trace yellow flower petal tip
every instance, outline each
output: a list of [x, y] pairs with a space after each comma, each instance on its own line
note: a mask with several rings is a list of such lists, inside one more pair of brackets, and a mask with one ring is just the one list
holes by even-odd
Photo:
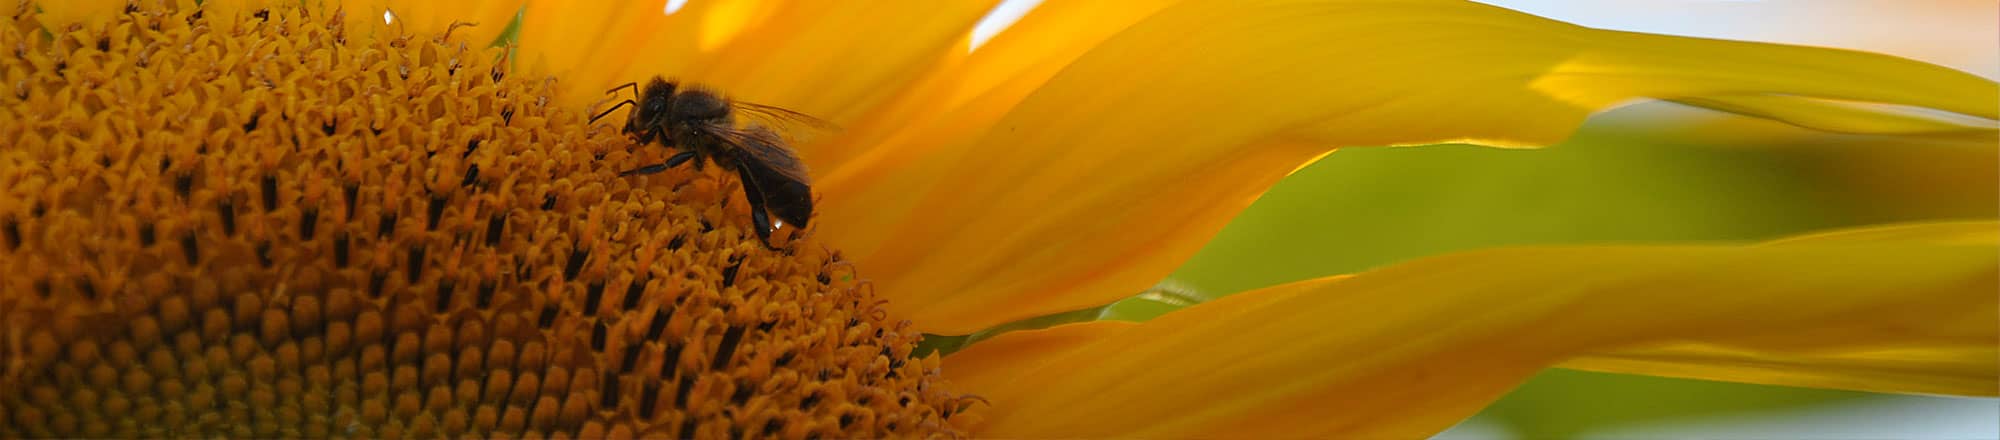
[[45, 35], [33, 25], [55, 17], [7, 16], [0, 35], [0, 122], [0, 287], [0, 437], [509, 437], [642, 438], [962, 436], [954, 416], [972, 402], [939, 381], [937, 358], [912, 358], [918, 334], [883, 311], [881, 302], [836, 255], [806, 237], [788, 249], [772, 249], [756, 235], [735, 178], [684, 169], [628, 179], [616, 171], [663, 161], [666, 150], [637, 145], [616, 130], [587, 126], [581, 113], [554, 103], [549, 81], [515, 74], [492, 64], [501, 50], [454, 42], [449, 25], [428, 34], [401, 34], [393, 23], [352, 24], [331, 11], [279, 1], [236, 15], [185, 4], [93, 11], [101, 20]]

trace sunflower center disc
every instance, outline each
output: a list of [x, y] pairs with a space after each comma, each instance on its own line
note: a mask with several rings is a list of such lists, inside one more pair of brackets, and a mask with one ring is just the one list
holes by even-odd
[[957, 434], [950, 419], [967, 401], [938, 387], [936, 358], [909, 358], [917, 333], [885, 316], [882, 302], [832, 253], [809, 241], [770, 251], [754, 236], [735, 179], [685, 170], [621, 179], [615, 171], [660, 161], [667, 149], [635, 146], [609, 124], [589, 128], [578, 114], [552, 105], [553, 81], [511, 76], [495, 64], [500, 54], [441, 35], [401, 35], [393, 25], [349, 25], [341, 12], [317, 7], [206, 11], [184, 6], [132, 6], [91, 24], [43, 23], [28, 5], [0, 22], [0, 249], [0, 437], [408, 437], [900, 437]]

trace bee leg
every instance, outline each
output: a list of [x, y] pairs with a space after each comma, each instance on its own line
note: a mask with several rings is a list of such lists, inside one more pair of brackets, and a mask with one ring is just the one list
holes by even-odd
[[635, 90], [635, 97], [638, 84], [635, 82], [629, 82], [607, 90], [605, 93], [608, 95], [627, 88], [631, 88]]
[[774, 250], [779, 248], [770, 244], [770, 236], [774, 229], [765, 206], [764, 194], [760, 186], [747, 169], [739, 167], [738, 172], [745, 193], [746, 199], [750, 204], [750, 210], [754, 228], [757, 234], [767, 247]]
[[625, 177], [634, 175], [655, 174], [671, 168], [662, 164], [655, 164], [621, 172], [619, 174], [620, 177]]
[[[684, 151], [668, 158], [664, 163], [665, 166], [671, 168], [680, 166], [681, 164], [693, 159], [698, 155], [693, 151]], [[697, 167], [701, 164], [697, 161]]]
[[765, 210], [754, 205], [761, 205], [761, 203], [753, 203], [753, 207], [751, 211], [751, 216], [756, 228], [756, 231], [761, 241], [765, 243], [768, 248], [776, 250], [778, 248], [770, 244], [770, 236], [774, 230]]
[[606, 116], [620, 108], [629, 105], [636, 105], [635, 101], [627, 99], [618, 103], [601, 113], [594, 116], [588, 120], [587, 124], [593, 123], [598, 120]]
[[620, 177], [624, 177], [633, 175], [654, 174], [676, 167], [694, 157], [695, 153], [691, 151], [682, 152], [668, 158], [664, 163], [646, 166], [618, 173]]

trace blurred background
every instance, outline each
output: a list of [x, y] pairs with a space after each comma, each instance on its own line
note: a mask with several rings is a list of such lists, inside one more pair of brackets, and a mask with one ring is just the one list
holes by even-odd
[[[1900, 221], [2000, 217], [2000, 148], [1994, 139], [1904, 138], [1835, 135], [1660, 103], [1643, 103], [1600, 114], [1567, 143], [1540, 150], [1503, 150], [1468, 146], [1345, 149], [1289, 177], [1238, 218], [1168, 282], [1197, 295], [1240, 291], [1294, 280], [1358, 271], [1419, 256], [1503, 245], [1763, 240], [1807, 231]], [[1549, 370], [1441, 438], [1627, 438], [2000, 439], [2000, 400], [1886, 395]], [[2000, 1], [1486, 0], [1491, 4], [1592, 27], [1681, 35], [1852, 48], [1919, 59], [1994, 78], [2000, 74]], [[1166, 308], [1129, 301], [1113, 308], [1112, 314], [1141, 319]]]

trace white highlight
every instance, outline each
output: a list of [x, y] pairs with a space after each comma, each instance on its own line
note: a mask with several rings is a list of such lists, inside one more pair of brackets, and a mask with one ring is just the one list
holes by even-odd
[[386, 9], [383, 14], [383, 19], [386, 24], [393, 24], [395, 18], [393, 12]]
[[672, 15], [683, 9], [687, 4], [689, 0], [666, 0], [663, 10], [663, 15]]
[[975, 27], [972, 31], [968, 52], [975, 51], [996, 35], [1010, 27], [1023, 16], [1041, 3], [1042, 0], [1003, 0], [1000, 4], [996, 5]]

